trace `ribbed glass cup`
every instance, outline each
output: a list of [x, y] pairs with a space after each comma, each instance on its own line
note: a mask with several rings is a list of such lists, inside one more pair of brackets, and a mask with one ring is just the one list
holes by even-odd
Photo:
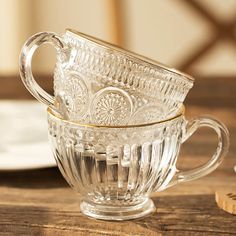
[[[154, 211], [155, 207], [149, 196], [154, 192], [163, 190], [168, 187], [183, 181], [187, 181], [198, 178], [207, 174], [214, 170], [221, 162], [228, 149], [228, 132], [224, 125], [213, 119], [205, 117], [197, 118], [189, 122], [184, 119], [183, 111], [181, 111], [174, 117], [165, 121], [141, 125], [119, 126], [107, 126], [85, 125], [67, 121], [59, 118], [48, 108], [48, 123], [49, 137], [54, 155], [58, 166], [64, 177], [73, 189], [80, 194], [82, 199], [80, 207], [82, 212], [86, 215], [99, 219], [108, 220], [124, 220], [138, 218], [146, 215]], [[197, 128], [204, 126], [214, 128], [218, 136], [218, 146], [214, 155], [204, 166], [188, 171], [177, 171], [176, 164], [181, 144], [192, 135]]]

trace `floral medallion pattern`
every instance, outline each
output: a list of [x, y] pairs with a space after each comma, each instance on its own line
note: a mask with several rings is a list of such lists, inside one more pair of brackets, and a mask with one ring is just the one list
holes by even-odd
[[107, 87], [107, 88], [101, 90], [96, 94], [95, 95], [92, 102], [91, 111], [91, 117], [94, 122], [98, 124], [114, 125], [118, 125], [127, 124], [128, 121], [132, 112], [133, 107], [131, 99], [127, 93], [120, 89], [111, 87]]
[[67, 76], [66, 77], [64, 81], [64, 89], [65, 97], [64, 97], [67, 109], [67, 111], [72, 119], [77, 120], [81, 119], [85, 114], [87, 110], [89, 102], [89, 95], [87, 87], [83, 79], [80, 75], [76, 74], [71, 74]]
[[165, 110], [164, 112], [163, 106], [153, 105], [147, 105], [143, 107], [142, 107], [134, 113], [134, 114], [132, 118], [132, 122], [136, 124], [145, 123], [155, 122], [161, 120], [159, 119], [164, 118]]

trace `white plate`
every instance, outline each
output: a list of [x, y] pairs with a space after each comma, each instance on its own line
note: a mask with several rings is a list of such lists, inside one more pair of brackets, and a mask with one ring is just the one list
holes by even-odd
[[47, 136], [47, 122], [45, 106], [35, 101], [1, 101], [0, 104], [0, 171], [6, 171], [21, 170], [43, 168], [56, 166], [56, 164], [51, 151]]

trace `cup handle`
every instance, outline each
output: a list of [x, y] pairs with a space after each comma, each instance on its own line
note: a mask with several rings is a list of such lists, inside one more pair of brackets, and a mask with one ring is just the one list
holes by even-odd
[[224, 124], [216, 120], [216, 119], [204, 116], [201, 116], [194, 119], [190, 120], [185, 128], [182, 143], [184, 142], [193, 135], [198, 128], [203, 127], [209, 127], [213, 129], [214, 129], [217, 134], [218, 138], [218, 145], [215, 152], [210, 160], [206, 163], [199, 167], [192, 169], [193, 170], [181, 171], [177, 170], [174, 176], [167, 186], [163, 188], [167, 188], [182, 182], [185, 182], [193, 180], [204, 176], [210, 173], [216, 169], [221, 163], [225, 155], [227, 154], [229, 146], [229, 133], [227, 129]]
[[32, 73], [32, 63], [31, 65], [33, 55], [36, 49], [41, 45], [47, 43], [47, 44], [51, 44], [55, 47], [57, 54], [62, 53], [62, 49], [66, 46], [65, 45], [63, 41], [59, 36], [54, 33], [50, 32], [42, 32], [34, 35], [27, 40], [22, 49], [20, 55], [19, 59], [20, 71], [20, 75], [23, 82], [25, 86], [34, 97], [39, 101], [45, 104], [55, 110], [54, 101], [54, 97], [41, 88], [35, 80]]

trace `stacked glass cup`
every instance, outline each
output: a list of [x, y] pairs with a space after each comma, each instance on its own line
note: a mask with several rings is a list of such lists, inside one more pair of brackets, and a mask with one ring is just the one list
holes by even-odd
[[[151, 193], [162, 190], [178, 183], [195, 179], [203, 176], [215, 170], [227, 152], [229, 144], [227, 129], [222, 123], [212, 118], [202, 116], [189, 121], [185, 120], [183, 103], [187, 94], [193, 85], [193, 78], [185, 74], [144, 57], [120, 48], [103, 41], [70, 29], [68, 29], [62, 37], [50, 32], [42, 32], [31, 37], [24, 45], [20, 57], [20, 72], [23, 83], [36, 99], [48, 106], [48, 125], [49, 137], [55, 159], [61, 172], [71, 187], [81, 195], [81, 211], [88, 216], [106, 220], [122, 220], [138, 218], [146, 215], [154, 211], [155, 207], [150, 197]], [[180, 171], [176, 169], [176, 163], [181, 144], [187, 140], [198, 128], [203, 126], [212, 127], [218, 135], [218, 145], [216, 151], [210, 160], [202, 166], [188, 171]], [[54, 73], [54, 96], [47, 93], [37, 84], [32, 75], [31, 64], [32, 57], [36, 49], [43, 43], [51, 43], [57, 50], [57, 61]]]

